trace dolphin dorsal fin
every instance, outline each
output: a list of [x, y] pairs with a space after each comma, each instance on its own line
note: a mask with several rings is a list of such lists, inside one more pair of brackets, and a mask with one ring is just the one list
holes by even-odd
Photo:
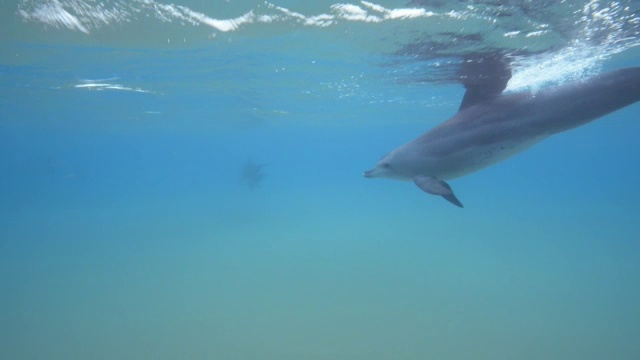
[[510, 64], [503, 54], [477, 54], [465, 57], [463, 64], [457, 74], [459, 80], [465, 87], [466, 91], [460, 106], [459, 111], [482, 102], [489, 101], [502, 93], [511, 77], [512, 74]]

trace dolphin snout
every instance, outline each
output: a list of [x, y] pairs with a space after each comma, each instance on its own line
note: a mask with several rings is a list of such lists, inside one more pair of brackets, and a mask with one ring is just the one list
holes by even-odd
[[375, 177], [375, 169], [371, 169], [363, 172], [363, 176], [366, 178], [370, 178]]

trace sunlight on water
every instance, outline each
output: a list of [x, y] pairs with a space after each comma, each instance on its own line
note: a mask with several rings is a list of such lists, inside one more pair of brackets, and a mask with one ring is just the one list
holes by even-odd
[[[116, 0], [101, 2], [74, 0], [22, 0], [19, 4], [16, 14], [28, 23], [34, 23], [44, 27], [83, 33], [87, 36], [122, 26], [131, 30], [132, 37], [121, 37], [129, 40], [137, 38], [136, 24], [147, 27], [148, 18], [156, 20], [150, 32], [167, 33], [166, 26], [179, 25], [171, 28], [167, 43], [204, 44], [225, 33], [237, 33], [242, 36], [258, 36], [265, 32], [287, 33], [291, 28], [336, 28], [325, 30], [338, 34], [344, 31], [346, 41], [357, 44], [370, 52], [393, 52], [399, 47], [421, 39], [432, 39], [435, 48], [442, 41], [455, 52], [487, 51], [487, 45], [515, 55], [515, 72], [508, 89], [514, 91], [526, 88], [534, 90], [546, 85], [581, 78], [598, 72], [602, 63], [614, 55], [638, 45], [637, 35], [640, 31], [637, 4], [631, 1], [616, 2], [592, 0], [584, 4], [569, 2], [532, 4], [525, 1], [512, 9], [492, 4], [467, 5], [454, 3], [448, 8], [437, 6], [437, 2], [413, 2], [402, 7], [390, 7], [367, 1], [352, 3], [318, 3], [311, 11], [326, 6], [322, 13], [305, 12], [303, 5], [298, 8], [280, 6], [276, 3], [264, 2], [214, 2], [200, 10], [202, 3], [180, 5], [152, 0], [120, 1]], [[378, 33], [386, 28], [394, 33], [393, 39], [382, 39], [367, 31], [365, 27], [352, 30], [347, 23], [363, 23], [378, 27], [387, 22], [393, 27], [377, 28]], [[188, 28], [209, 29], [198, 39]], [[454, 52], [441, 54], [434, 48], [433, 58], [455, 56]], [[467, 38], [479, 37], [480, 43], [456, 41]], [[517, 54], [522, 50], [533, 52], [525, 57]], [[86, 87], [88, 89], [107, 89], [107, 86]], [[234, 15], [226, 18], [218, 17], [221, 13]], [[140, 38], [137, 46], [144, 45], [145, 38]], [[111, 86], [111, 89], [129, 89], [122, 86]], [[447, 34], [457, 34], [451, 40]]]
[[208, 26], [214, 30], [222, 32], [237, 31], [249, 24], [293, 23], [303, 26], [320, 27], [332, 26], [342, 21], [377, 23], [386, 21], [436, 17], [465, 20], [474, 14], [467, 12], [450, 11], [438, 13], [421, 8], [388, 8], [371, 2], [363, 1], [358, 4], [337, 3], [330, 5], [325, 14], [306, 15], [296, 11], [267, 2], [256, 4], [255, 8], [234, 18], [224, 19], [217, 19], [183, 6], [147, 0], [125, 1], [114, 1], [97, 3], [78, 0], [39, 1], [27, 0], [20, 4], [18, 13], [24, 20], [38, 22], [50, 26], [89, 33], [100, 28], [126, 22], [136, 21], [142, 16], [152, 16], [163, 22], [176, 22], [182, 25], [199, 26]]

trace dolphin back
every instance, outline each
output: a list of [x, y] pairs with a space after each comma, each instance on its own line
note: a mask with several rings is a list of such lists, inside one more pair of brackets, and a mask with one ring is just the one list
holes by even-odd
[[631, 67], [605, 73], [585, 80], [564, 85], [539, 94], [535, 96], [537, 105], [543, 107], [545, 112], [554, 114], [552, 121], [545, 124], [549, 133], [551, 134], [563, 131], [579, 126], [617, 110], [632, 104], [640, 100], [640, 67]]
[[595, 100], [595, 104], [591, 106], [591, 110], [597, 112], [596, 116], [601, 116], [636, 102], [640, 99], [640, 67], [633, 67], [631, 68], [626, 68], [614, 71], [597, 76], [585, 82], [586, 91], [589, 93], [585, 97], [592, 100]]

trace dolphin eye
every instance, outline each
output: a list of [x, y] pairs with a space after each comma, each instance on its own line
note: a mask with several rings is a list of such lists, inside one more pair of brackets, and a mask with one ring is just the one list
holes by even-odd
[[386, 169], [389, 169], [390, 168], [390, 164], [386, 162], [380, 165], [382, 166], [382, 167]]

